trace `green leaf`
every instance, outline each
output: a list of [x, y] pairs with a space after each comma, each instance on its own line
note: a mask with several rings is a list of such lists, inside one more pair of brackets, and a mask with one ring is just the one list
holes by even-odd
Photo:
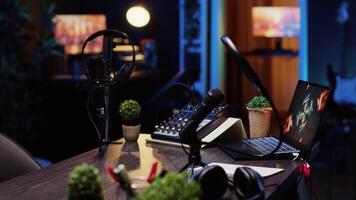
[[179, 200], [198, 200], [201, 194], [201, 190], [199, 182], [194, 181], [188, 181], [188, 174], [183, 172], [183, 173], [168, 172], [163, 178], [159, 177], [155, 179], [153, 183], [147, 188], [143, 191], [141, 195], [134, 199], [137, 200], [170, 200], [174, 199]]
[[120, 104], [119, 109], [119, 113], [120, 115], [123, 119], [124, 120], [128, 122], [132, 122], [140, 117], [141, 107], [137, 101], [133, 100], [126, 100]]
[[98, 169], [91, 165], [84, 163], [85, 164], [77, 165], [70, 174], [68, 180], [68, 199], [71, 200], [83, 200], [87, 199], [98, 200], [102, 200], [104, 199], [103, 195], [102, 182], [101, 178], [99, 175]]
[[263, 96], [256, 96], [254, 97], [248, 102], [246, 106], [248, 107], [246, 108], [253, 109], [257, 109], [270, 108], [271, 106], [268, 100]]

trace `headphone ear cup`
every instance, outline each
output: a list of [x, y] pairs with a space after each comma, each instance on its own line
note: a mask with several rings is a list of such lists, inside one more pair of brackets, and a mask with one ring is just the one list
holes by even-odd
[[224, 170], [224, 169], [219, 166], [209, 166], [204, 168], [202, 168], [204, 169], [193, 178], [200, 183], [202, 191], [202, 199], [209, 199], [213, 200], [215, 199], [219, 199], [225, 194], [228, 184], [228, 178]]
[[259, 173], [258, 173], [254, 170], [248, 167], [241, 167], [236, 169], [233, 179], [235, 192], [238, 198], [238, 199], [245, 200], [260, 200], [264, 199], [264, 188], [263, 179]]
[[118, 71], [116, 77], [117, 82], [118, 80], [118, 85], [120, 86], [128, 80], [132, 72], [133, 68], [133, 63], [129, 62], [131, 63], [126, 63], [122, 66], [121, 67]]

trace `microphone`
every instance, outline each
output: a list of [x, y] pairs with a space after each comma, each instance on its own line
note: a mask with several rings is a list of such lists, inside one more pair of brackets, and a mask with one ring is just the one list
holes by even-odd
[[197, 138], [196, 131], [201, 121], [216, 107], [222, 102], [224, 98], [224, 94], [218, 89], [211, 89], [208, 93], [207, 97], [205, 99], [202, 103], [198, 108], [196, 114], [192, 116], [192, 118], [187, 122], [185, 127], [182, 130], [180, 134], [180, 138], [182, 142], [187, 144], [190, 145], [199, 144], [199, 139]]

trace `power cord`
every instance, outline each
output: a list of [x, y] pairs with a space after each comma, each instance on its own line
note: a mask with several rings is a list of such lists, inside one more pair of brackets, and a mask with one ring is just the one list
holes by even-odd
[[99, 130], [92, 116], [90, 109], [90, 100], [92, 96], [92, 92], [89, 92], [86, 105], [87, 113], [89, 118], [95, 129], [98, 136], [99, 146], [100, 149], [102, 145], [101, 146], [102, 142], [102, 138]]
[[180, 141], [181, 147], [187, 156], [189, 156], [189, 153], [186, 149], [183, 142], [182, 141], [181, 139]]
[[[233, 56], [235, 63], [240, 66], [242, 71], [255, 87], [259, 93], [263, 95], [267, 100], [270, 104], [274, 113], [275, 117], [277, 118], [278, 124], [280, 130], [279, 135], [279, 140], [278, 144], [273, 150], [266, 154], [249, 154], [248, 153], [249, 157], [256, 158], [267, 158], [277, 152], [281, 146], [283, 141], [283, 128], [282, 123], [276, 108], [268, 92], [263, 85], [257, 74], [255, 72], [250, 64], [247, 60], [241, 53], [234, 43], [231, 40], [228, 36], [224, 35], [220, 37], [222, 42], [229, 52], [231, 56]], [[243, 153], [241, 152], [239, 151], [239, 153]]]
[[[166, 97], [168, 94], [168, 92], [174, 88], [178, 87], [182, 87], [188, 91], [189, 93], [189, 102], [193, 101], [194, 95], [189, 84], [187, 84], [180, 82], [178, 82], [171, 85], [171, 86], [167, 88], [165, 92], [159, 97], [159, 100], [157, 104], [156, 110], [159, 111], [161, 109], [163, 101]], [[157, 124], [158, 122], [158, 112], [156, 112], [155, 115], [154, 124]]]
[[[304, 170], [306, 165], [310, 170], [310, 166], [307, 161], [306, 161], [302, 158], [299, 159], [302, 161], [302, 165], [299, 166], [303, 169], [300, 169], [299, 172], [300, 174], [297, 180], [297, 188], [303, 179], [304, 176], [305, 183], [305, 187], [309, 193], [312, 197], [312, 199], [318, 200], [319, 199], [315, 192], [312, 190], [309, 179], [309, 176], [311, 176], [310, 172], [306, 172], [308, 173], [306, 177], [306, 174]], [[304, 199], [300, 197], [299, 192], [298, 194], [298, 199]]]

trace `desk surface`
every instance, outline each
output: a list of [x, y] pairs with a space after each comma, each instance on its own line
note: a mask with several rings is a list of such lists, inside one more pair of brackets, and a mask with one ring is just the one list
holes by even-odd
[[[141, 133], [138, 143], [125, 143], [117, 145], [110, 145], [104, 157], [96, 159], [97, 149], [92, 150], [55, 164], [47, 168], [31, 172], [16, 178], [0, 183], [0, 196], [2, 200], [9, 199], [49, 199], [53, 200], [60, 199], [66, 199], [67, 181], [69, 173], [73, 169], [75, 165], [86, 162], [94, 165], [99, 169], [104, 185], [104, 192], [106, 199], [118, 199], [118, 186], [106, 172], [106, 167], [113, 167], [120, 163], [125, 164], [128, 169], [131, 176], [140, 176], [148, 174], [151, 166], [155, 159], [159, 161], [164, 168], [170, 170], [178, 170], [187, 163], [187, 157], [181, 148], [174, 147], [157, 144], [146, 143], [145, 139], [149, 136]], [[266, 187], [265, 192], [266, 198], [272, 198], [280, 192], [291, 185], [295, 179], [295, 168], [301, 163], [294, 161], [286, 160], [242, 161], [236, 162], [219, 150], [214, 148], [203, 149], [201, 153], [203, 162], [207, 163], [214, 162], [236, 163], [240, 164], [249, 165], [284, 168], [284, 171], [276, 175], [265, 178], [264, 183]], [[228, 197], [234, 195], [227, 193]], [[277, 185], [279, 185], [277, 193]]]

